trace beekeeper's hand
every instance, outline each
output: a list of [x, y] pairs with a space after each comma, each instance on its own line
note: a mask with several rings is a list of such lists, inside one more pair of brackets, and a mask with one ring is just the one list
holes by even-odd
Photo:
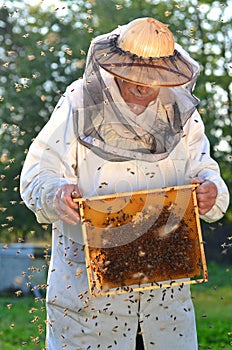
[[192, 179], [191, 178], [191, 183], [195, 184], [199, 184], [199, 185], [196, 189], [197, 200], [198, 204], [199, 214], [202, 215], [206, 214], [209, 210], [211, 210], [216, 201], [217, 193], [217, 188], [215, 184], [211, 181], [202, 179], [203, 178], [197, 177]]
[[53, 201], [54, 209], [56, 212], [60, 220], [62, 220], [68, 223], [68, 224], [75, 225], [80, 222], [80, 218], [78, 210], [78, 203], [74, 202], [72, 198], [77, 198], [82, 196], [80, 190], [79, 190], [77, 185], [71, 184], [66, 184], [57, 190], [57, 191]]

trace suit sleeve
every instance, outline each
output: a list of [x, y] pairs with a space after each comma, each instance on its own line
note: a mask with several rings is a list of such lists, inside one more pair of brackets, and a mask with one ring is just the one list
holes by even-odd
[[59, 220], [53, 208], [53, 199], [58, 188], [65, 184], [75, 184], [77, 180], [75, 172], [76, 164], [76, 139], [73, 127], [73, 114], [71, 101], [69, 91], [66, 91], [65, 95], [60, 99], [50, 119], [38, 135], [30, 147], [22, 170], [20, 182], [20, 192], [25, 204], [34, 212], [39, 223], [52, 223]]
[[228, 207], [229, 203], [229, 194], [228, 189], [220, 174], [220, 171], [218, 163], [210, 157], [210, 151], [209, 142], [205, 134], [204, 125], [202, 120], [198, 112], [196, 110], [185, 126], [184, 131], [186, 139], [189, 158], [187, 163], [187, 167], [186, 171], [190, 177], [200, 177], [206, 180], [214, 182], [217, 188], [217, 195], [216, 202], [212, 209], [204, 215], [201, 216], [202, 219], [207, 222], [213, 222], [218, 220], [222, 218], [226, 211]]

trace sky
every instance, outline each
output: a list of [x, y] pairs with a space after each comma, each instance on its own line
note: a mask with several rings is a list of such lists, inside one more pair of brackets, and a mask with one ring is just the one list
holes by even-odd
[[[65, 6], [65, 0], [20, 0], [0, 0], [0, 6], [4, 5], [2, 4], [7, 4], [12, 3], [10, 4], [16, 3], [18, 2], [22, 4], [22, 3], [30, 5], [39, 5], [45, 8], [50, 6], [54, 6], [56, 8], [61, 8]], [[216, 8], [212, 8], [210, 15], [211, 18], [216, 18], [220, 15], [219, 13], [219, 9]], [[231, 11], [227, 11], [224, 15], [224, 20], [228, 21], [231, 17]], [[207, 1], [205, 5], [202, 1], [202, 3], [200, 6], [200, 11], [204, 11], [208, 8]], [[228, 2], [231, 6], [232, 8], [232, 0]]]
[[64, 2], [57, 0], [24, 0], [24, 2], [29, 4], [32, 5], [36, 5], [40, 4], [40, 5], [45, 7], [53, 5], [56, 7], [60, 7], [62, 5], [63, 7], [65, 2]]

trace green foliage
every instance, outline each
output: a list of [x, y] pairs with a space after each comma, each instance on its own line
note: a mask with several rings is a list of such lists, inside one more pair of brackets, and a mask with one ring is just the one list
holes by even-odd
[[[231, 69], [231, 24], [230, 0], [222, 2], [189, 0], [183, 1], [134, 0], [83, 0], [76, 2], [68, 0], [55, 7], [45, 8], [42, 3], [34, 8], [25, 2], [7, 1], [0, 9], [0, 64], [1, 68], [0, 89], [1, 126], [0, 131], [1, 140], [0, 167], [1, 192], [0, 205], [0, 220], [2, 224], [1, 241], [24, 239], [29, 235], [47, 239], [47, 230], [35, 222], [34, 216], [24, 207], [19, 195], [19, 176], [25, 155], [32, 140], [50, 117], [52, 111], [60, 96], [70, 82], [82, 76], [86, 55], [91, 39], [99, 34], [107, 32], [138, 17], [152, 16], [166, 23], [170, 23], [170, 28], [178, 41], [200, 63], [202, 70], [194, 93], [201, 99], [199, 109], [206, 126], [206, 131], [211, 143], [212, 156], [220, 163], [223, 177], [231, 188]], [[227, 220], [232, 220], [232, 213], [230, 210], [227, 215]]]
[[[44, 11], [43, 9], [23, 6], [19, 11], [14, 8], [12, 13], [6, 6], [0, 10], [0, 18], [3, 24], [0, 40], [3, 45], [4, 50], [1, 62], [2, 69], [0, 93], [1, 97], [1, 160], [0, 166], [1, 182], [1, 217], [2, 229], [1, 236], [3, 241], [17, 240], [17, 236], [24, 239], [34, 233], [40, 238], [46, 238], [47, 232], [43, 227], [35, 222], [34, 215], [25, 208], [19, 196], [19, 176], [25, 155], [32, 140], [49, 118], [54, 106], [67, 85], [73, 80], [78, 78], [83, 73], [84, 57], [83, 52], [87, 50], [87, 46], [89, 42], [89, 34], [82, 35], [83, 28], [79, 30], [80, 38], [76, 46], [76, 36], [68, 35], [73, 31], [74, 19], [66, 23], [59, 19], [53, 11]], [[21, 218], [27, 217], [26, 221]], [[76, 58], [70, 59], [72, 55]]]

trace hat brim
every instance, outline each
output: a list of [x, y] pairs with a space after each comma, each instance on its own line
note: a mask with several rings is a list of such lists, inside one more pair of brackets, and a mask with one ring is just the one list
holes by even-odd
[[187, 83], [192, 79], [193, 73], [192, 66], [176, 49], [172, 55], [164, 57], [154, 58], [151, 57], [147, 58], [140, 57], [127, 51], [124, 51], [118, 47], [117, 43], [119, 35], [115, 34], [108, 37], [105, 37], [95, 41], [92, 47], [92, 54], [94, 59], [97, 64], [110, 73], [119, 78], [132, 83], [147, 86], [172, 87], [182, 85]]

